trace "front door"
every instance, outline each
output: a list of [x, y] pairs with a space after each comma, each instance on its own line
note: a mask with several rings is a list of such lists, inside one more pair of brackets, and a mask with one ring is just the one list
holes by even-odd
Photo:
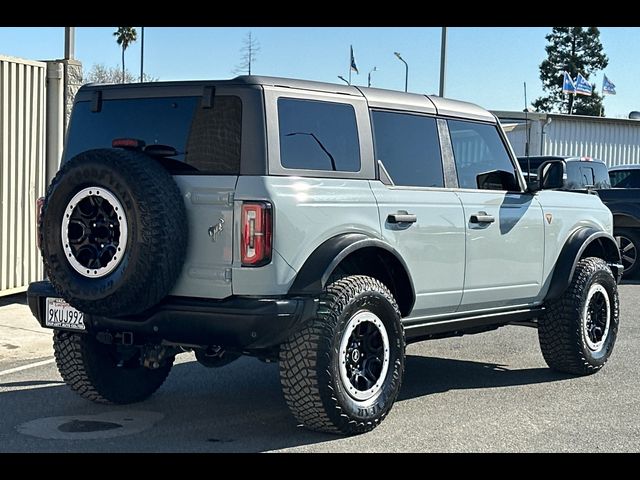
[[514, 165], [496, 126], [475, 122], [448, 120], [448, 125], [457, 173], [459, 188], [456, 193], [462, 201], [466, 233], [466, 267], [463, 296], [459, 311], [468, 311], [528, 304], [534, 300], [542, 288], [544, 249], [544, 219], [541, 206], [533, 195], [521, 191]]

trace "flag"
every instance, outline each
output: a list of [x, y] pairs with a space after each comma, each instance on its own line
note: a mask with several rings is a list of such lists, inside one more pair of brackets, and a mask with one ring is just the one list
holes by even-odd
[[359, 74], [358, 68], [357, 68], [355, 60], [352, 46], [351, 45], [350, 52], [350, 69], [354, 71], [358, 74]]
[[608, 79], [606, 75], [604, 75], [602, 89], [602, 94], [605, 95], [616, 95], [616, 89], [615, 91], [616, 86]]
[[575, 93], [576, 89], [575, 85], [569, 74], [565, 71], [564, 73], [563, 71], [563, 79], [562, 92], [565, 93]]
[[591, 96], [592, 92], [592, 85], [579, 73], [578, 73], [575, 84], [575, 90], [577, 94]]

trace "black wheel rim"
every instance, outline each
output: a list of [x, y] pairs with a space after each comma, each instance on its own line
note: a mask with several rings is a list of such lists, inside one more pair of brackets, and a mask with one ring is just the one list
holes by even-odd
[[584, 330], [585, 338], [587, 345], [591, 350], [596, 351], [601, 350], [608, 335], [611, 316], [609, 297], [603, 286], [595, 284], [589, 290], [583, 316]]
[[633, 241], [629, 238], [623, 235], [620, 235], [615, 237], [618, 243], [623, 266], [625, 271], [632, 269], [636, 263], [637, 259], [637, 249]]
[[343, 383], [349, 393], [354, 399], [362, 401], [370, 398], [377, 394], [384, 382], [389, 363], [389, 342], [385, 327], [380, 318], [371, 312], [365, 311], [359, 311], [349, 321], [345, 329], [341, 343], [340, 352], [340, 372]]

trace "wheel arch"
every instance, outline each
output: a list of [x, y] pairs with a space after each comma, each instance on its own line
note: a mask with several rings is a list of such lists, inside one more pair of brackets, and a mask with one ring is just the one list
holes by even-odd
[[367, 275], [378, 279], [388, 287], [396, 300], [403, 318], [409, 315], [415, 303], [415, 288], [407, 265], [398, 252], [390, 245], [379, 239], [370, 237], [361, 233], [349, 233], [332, 237], [320, 245], [309, 257], [298, 273], [289, 291], [289, 295], [310, 295], [315, 296], [321, 294], [333, 273], [339, 271], [348, 274], [356, 274]]
[[635, 216], [628, 213], [613, 213], [614, 228], [640, 228], [640, 220]]
[[609, 233], [597, 230], [592, 227], [582, 227], [573, 232], [566, 241], [557, 260], [545, 301], [555, 300], [561, 296], [570, 284], [578, 263], [582, 258], [591, 257], [598, 257], [606, 261], [611, 268], [618, 282], [622, 272], [619, 248], [614, 238]]

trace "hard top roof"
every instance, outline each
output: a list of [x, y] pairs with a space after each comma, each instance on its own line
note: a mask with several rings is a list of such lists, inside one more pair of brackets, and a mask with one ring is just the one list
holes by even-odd
[[240, 76], [227, 80], [208, 80], [151, 82], [124, 84], [88, 84], [83, 86], [78, 93], [78, 100], [83, 99], [88, 94], [97, 90], [112, 93], [124, 90], [128, 90], [129, 98], [136, 89], [158, 89], [182, 87], [195, 91], [206, 86], [221, 86], [254, 85], [279, 87], [341, 94], [359, 97], [365, 97], [371, 107], [405, 110], [478, 120], [487, 122], [496, 123], [495, 117], [486, 110], [474, 104], [441, 97], [374, 88], [277, 77], [259, 76]]

